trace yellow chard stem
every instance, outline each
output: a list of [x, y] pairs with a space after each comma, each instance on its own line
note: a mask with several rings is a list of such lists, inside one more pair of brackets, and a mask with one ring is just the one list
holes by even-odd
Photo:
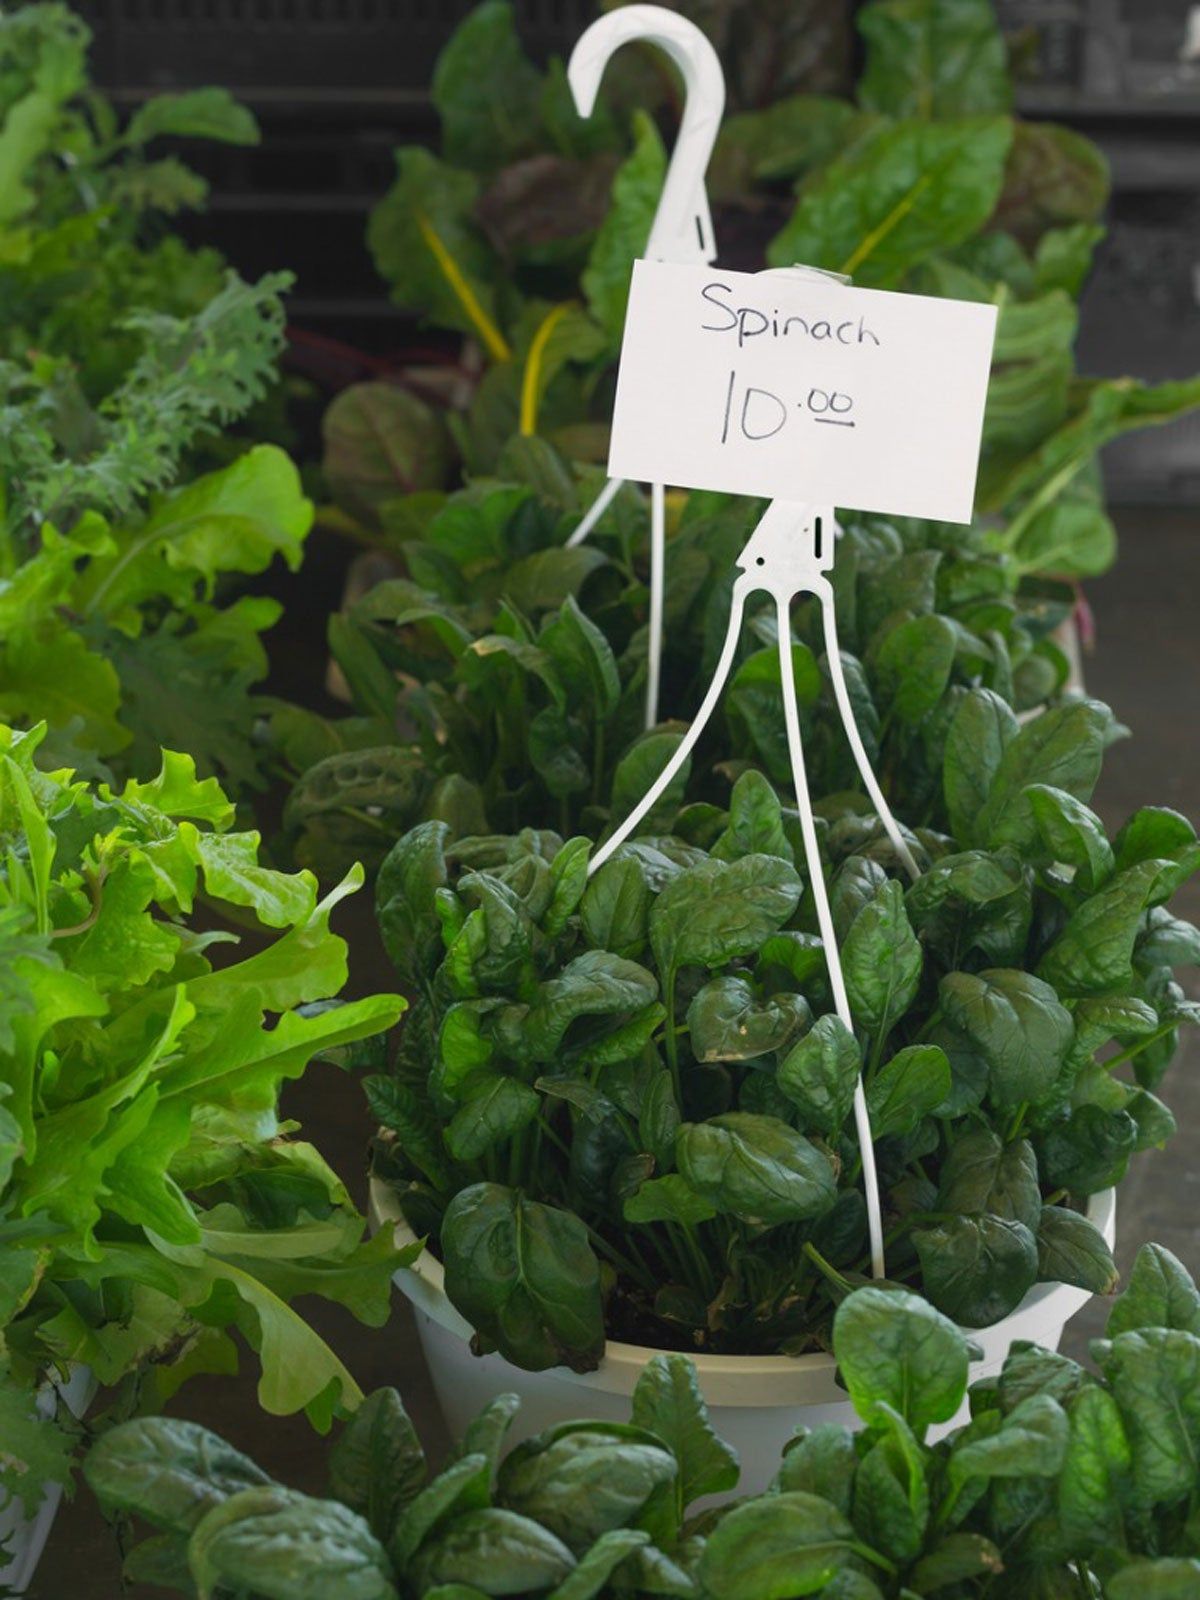
[[840, 270], [851, 277], [861, 265], [912, 209], [920, 195], [931, 181], [929, 173], [922, 175], [909, 192], [893, 209], [874, 230], [867, 234], [843, 264]]
[[445, 278], [493, 360], [503, 362], [511, 359], [511, 349], [501, 332], [483, 308], [470, 284], [437, 232], [424, 214], [418, 212], [416, 218], [421, 234]]
[[531, 436], [537, 432], [540, 379], [547, 344], [554, 329], [571, 308], [572, 302], [565, 302], [552, 308], [537, 329], [528, 351], [522, 381], [519, 428], [522, 436]]

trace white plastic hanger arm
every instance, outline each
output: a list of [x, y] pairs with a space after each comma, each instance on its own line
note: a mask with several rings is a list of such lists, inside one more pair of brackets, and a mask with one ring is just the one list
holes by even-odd
[[[790, 759], [810, 882], [836, 1013], [851, 1034], [854, 1026], [820, 855], [803, 753], [791, 647], [790, 598], [780, 589], [776, 594], [781, 687]], [[862, 1163], [872, 1269], [875, 1278], [885, 1277], [882, 1212], [871, 1125], [864, 1084], [860, 1073], [855, 1086], [853, 1107]], [[832, 595], [822, 604], [827, 613], [832, 609]]]
[[742, 625], [746, 597], [753, 586], [744, 575], [736, 581], [732, 594], [730, 618], [719, 658], [703, 701], [681, 742], [657, 778], [627, 818], [589, 860], [588, 875], [594, 874], [637, 829], [683, 766], [716, 708], [731, 670]]
[[573, 547], [584, 541], [603, 515], [623, 485], [624, 479], [610, 478], [596, 498], [588, 512], [566, 541], [567, 547]]
[[876, 811], [900, 860], [913, 881], [921, 876], [921, 871], [879, 784], [863, 743], [855, 717], [846, 682], [837, 633], [835, 608], [832, 597], [822, 607], [826, 659], [831, 683], [843, 727], [860, 776]]
[[[836, 1012], [845, 1026], [853, 1031], [853, 1018], [842, 970], [808, 783], [794, 677], [790, 608], [796, 594], [813, 594], [824, 614], [827, 651], [837, 652], [836, 627], [832, 624], [834, 597], [829, 575], [835, 558], [836, 524], [832, 508], [776, 501], [769, 504], [737, 561], [741, 571], [732, 591], [730, 617], [721, 653], [699, 711], [676, 751], [635, 809], [590, 860], [589, 875], [599, 869], [636, 830], [686, 761], [718, 704], [732, 668], [749, 594], [763, 590], [775, 600], [782, 704], [806, 864]], [[865, 1087], [860, 1077], [855, 1089], [854, 1112], [862, 1165], [873, 1276], [885, 1276], [882, 1210]], [[906, 868], [920, 875], [872, 770], [858, 733], [839, 658], [830, 675], [836, 704], [869, 792]]]
[[658, 720], [665, 596], [665, 485], [655, 482], [651, 487], [651, 515], [649, 613], [645, 723], [647, 728], [654, 727]]

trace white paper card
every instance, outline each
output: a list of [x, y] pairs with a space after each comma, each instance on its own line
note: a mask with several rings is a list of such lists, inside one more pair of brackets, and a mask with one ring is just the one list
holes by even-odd
[[993, 305], [855, 288], [828, 279], [783, 273], [744, 274], [706, 266], [635, 262], [619, 372], [609, 463], [611, 477], [960, 522], [970, 522], [996, 318]]

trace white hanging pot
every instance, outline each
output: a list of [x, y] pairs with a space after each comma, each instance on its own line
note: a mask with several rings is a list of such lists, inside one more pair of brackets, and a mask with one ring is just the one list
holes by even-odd
[[[43, 1487], [41, 1502], [32, 1514], [27, 1514], [18, 1500], [0, 1506], [0, 1592], [24, 1593], [33, 1577], [49, 1536], [62, 1496], [62, 1485], [48, 1484]], [[37, 1398], [37, 1410], [42, 1417], [51, 1418], [62, 1405], [77, 1419], [84, 1415], [96, 1391], [97, 1382], [90, 1368], [76, 1364], [65, 1380], [49, 1379], [42, 1385]]]
[[[580, 1375], [562, 1367], [535, 1373], [518, 1368], [496, 1353], [477, 1358], [470, 1350], [472, 1329], [447, 1298], [442, 1265], [426, 1249], [412, 1267], [396, 1272], [395, 1282], [414, 1307], [417, 1329], [439, 1403], [452, 1438], [458, 1438], [483, 1405], [500, 1392], [515, 1392], [522, 1402], [513, 1427], [517, 1440], [572, 1418], [628, 1421], [630, 1396], [654, 1349], [610, 1340], [597, 1370]], [[762, 1492], [774, 1476], [785, 1444], [801, 1425], [857, 1423], [852, 1406], [835, 1380], [836, 1364], [831, 1355], [781, 1356], [724, 1356], [696, 1354], [692, 1357], [715, 1430], [739, 1453], [742, 1469], [740, 1493]], [[1066, 1324], [1091, 1297], [1086, 1290], [1050, 1284], [1036, 1286], [1006, 1319], [969, 1335], [985, 1352], [971, 1367], [971, 1381], [997, 1374], [1013, 1341], [1026, 1340], [1056, 1350]], [[370, 1213], [373, 1226], [393, 1224], [398, 1246], [414, 1240], [393, 1190], [380, 1179], [371, 1179]], [[1092, 1196], [1086, 1213], [1111, 1246], [1115, 1237], [1115, 1189]], [[967, 1420], [966, 1402], [957, 1416], [933, 1434], [937, 1436]]]

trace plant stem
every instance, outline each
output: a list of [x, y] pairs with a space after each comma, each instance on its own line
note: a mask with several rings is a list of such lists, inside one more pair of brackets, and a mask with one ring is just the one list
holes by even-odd
[[[885, 1248], [889, 1247], [908, 1232], [916, 1219], [914, 1215], [910, 1213], [895, 1224], [884, 1236], [884, 1242]], [[869, 1256], [862, 1259], [869, 1262]]]
[[541, 394], [541, 377], [547, 345], [557, 323], [574, 308], [574, 302], [567, 301], [554, 306], [540, 324], [529, 347], [522, 379], [519, 420], [520, 433], [524, 436], [534, 436], [537, 431], [539, 403]]
[[685, 1223], [681, 1226], [687, 1249], [699, 1275], [700, 1289], [706, 1301], [712, 1298], [713, 1287], [710, 1264], [697, 1237], [693, 1226]]
[[644, 1274], [648, 1281], [655, 1282], [655, 1276], [637, 1242], [636, 1236], [631, 1232], [626, 1241], [634, 1259]]
[[51, 940], [73, 937], [88, 931], [98, 921], [102, 906], [102, 890], [105, 874], [102, 868], [97, 874], [87, 871], [83, 874], [90, 898], [91, 908], [87, 916], [80, 922], [69, 927], [50, 929], [48, 925], [48, 916], [44, 907], [39, 905], [39, 931], [48, 932]]
[[560, 1138], [543, 1116], [538, 1119], [538, 1128], [539, 1136], [543, 1136], [551, 1142], [565, 1158], [569, 1160], [570, 1152], [564, 1141]]
[[874, 1549], [864, 1544], [855, 1541], [850, 1543], [850, 1548], [860, 1557], [894, 1577], [898, 1575], [899, 1569], [893, 1562]]
[[509, 1146], [509, 1187], [518, 1188], [528, 1173], [528, 1140], [529, 1128], [528, 1124], [515, 1133]]
[[845, 1292], [849, 1293], [851, 1288], [850, 1282], [827, 1261], [810, 1241], [806, 1241], [802, 1248], [802, 1252], [817, 1268], [823, 1277]]
[[681, 1280], [701, 1298], [707, 1300], [702, 1279], [698, 1278], [687, 1245], [686, 1229], [680, 1225], [669, 1221], [664, 1223], [664, 1233], [670, 1247], [669, 1253]]
[[1167, 1035], [1177, 1026], [1177, 1022], [1173, 1020], [1164, 1024], [1145, 1037], [1116, 1055], [1106, 1059], [1099, 1064], [1106, 1070], [1110, 1070], [1132, 1059], [1151, 1045]]
[[638, 1268], [631, 1260], [613, 1245], [591, 1225], [585, 1222], [585, 1226], [594, 1246], [633, 1281], [653, 1292], [657, 1286], [651, 1273]]
[[676, 1033], [676, 969], [673, 963], [666, 975], [665, 992], [666, 1011], [665, 1026], [665, 1042], [668, 1064], [671, 1074], [677, 1104], [682, 1108], [682, 1098], [678, 1059], [678, 1045]]
[[1045, 481], [1011, 520], [1000, 536], [1000, 548], [1008, 553], [1014, 551], [1021, 536], [1029, 524], [1044, 507], [1052, 502], [1081, 470], [1090, 456], [1090, 451], [1069, 458], [1065, 466]]
[[865, 1086], [869, 1087], [874, 1080], [878, 1072], [887, 1036], [886, 1028], [881, 1030], [874, 1036], [865, 1081]]
[[594, 737], [592, 785], [592, 805], [599, 805], [601, 800], [605, 755], [605, 724], [598, 716], [595, 724]]
[[934, 1519], [934, 1526], [940, 1530], [946, 1526], [953, 1512], [961, 1491], [962, 1483], [960, 1482], [952, 1487], [942, 1503]]
[[935, 1007], [914, 1037], [913, 1043], [921, 1043], [926, 1037], [941, 1021], [943, 1014], [940, 1007]]

